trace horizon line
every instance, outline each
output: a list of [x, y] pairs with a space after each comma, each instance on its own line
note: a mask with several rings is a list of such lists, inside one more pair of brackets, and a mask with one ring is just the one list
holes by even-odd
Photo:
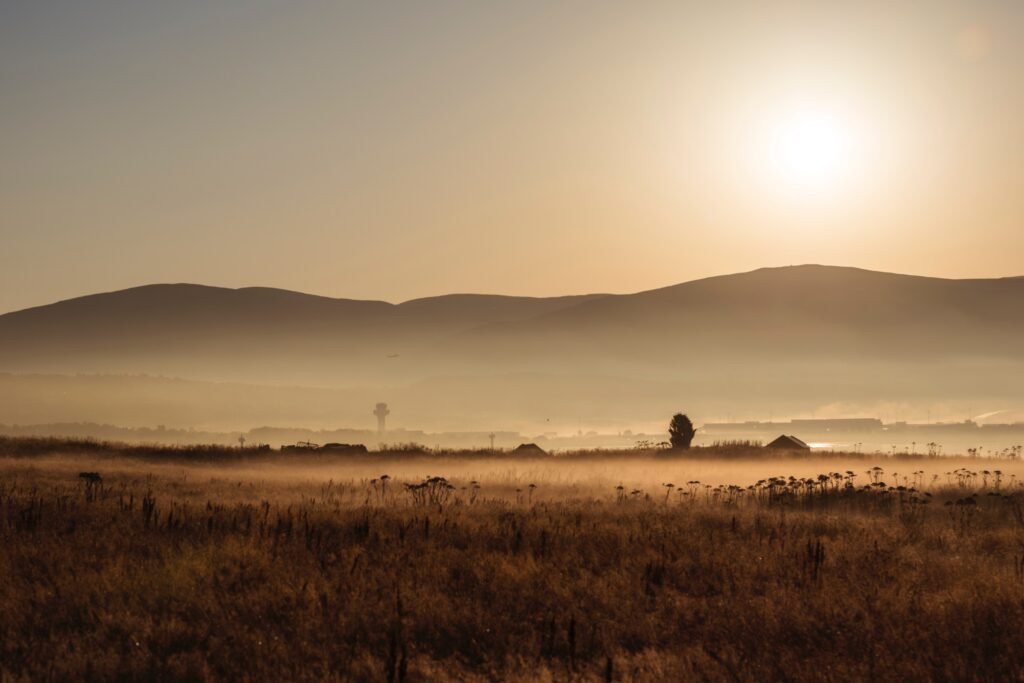
[[1024, 275], [995, 275], [987, 277], [948, 277], [873, 269], [857, 266], [816, 263], [799, 263], [780, 266], [763, 266], [752, 269], [693, 278], [647, 289], [619, 292], [589, 292], [543, 295], [527, 295], [487, 292], [454, 291], [396, 301], [335, 296], [294, 289], [261, 285], [248, 285], [236, 287], [184, 281], [172, 282], [151, 282], [115, 289], [92, 292], [25, 307], [0, 312], [0, 317], [21, 312], [52, 306], [82, 299], [158, 287], [193, 287], [224, 291], [264, 290], [338, 301], [385, 304], [397, 307], [418, 302], [453, 297], [481, 297], [542, 300], [547, 299], [595, 297], [613, 297], [637, 295], [703, 281], [754, 274], [761, 271], [818, 268], [822, 269], [856, 271], [873, 274], [947, 281], [978, 281], [1024, 279]]

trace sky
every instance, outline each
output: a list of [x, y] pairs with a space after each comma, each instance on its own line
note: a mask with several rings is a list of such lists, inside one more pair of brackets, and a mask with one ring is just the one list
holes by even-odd
[[332, 296], [399, 301], [455, 291], [534, 295], [637, 291], [711, 275], [799, 263], [823, 263], [946, 277], [1024, 275], [1024, 2], [787, 2], [424, 2], [214, 1], [0, 0], [0, 312], [159, 281], [279, 287]]

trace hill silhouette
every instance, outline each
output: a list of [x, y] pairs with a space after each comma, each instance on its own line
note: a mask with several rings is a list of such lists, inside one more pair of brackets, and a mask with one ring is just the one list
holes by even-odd
[[[710, 409], [770, 400], [777, 407], [792, 401], [934, 400], [968, 396], [1001, 401], [1017, 395], [1024, 362], [1024, 278], [950, 280], [812, 265], [765, 269], [698, 280], [634, 294], [539, 298], [460, 294], [393, 303], [328, 298], [269, 288], [228, 289], [186, 284], [154, 285], [78, 298], [0, 316], [0, 373], [145, 374], [253, 384], [350, 388], [346, 405], [399, 395], [426, 420], [449, 415], [538, 413], [612, 416], [676, 409], [682, 396], [700, 398]], [[51, 420], [76, 418], [47, 414]]]
[[275, 381], [301, 381], [388, 376], [395, 362], [406, 351], [423, 358], [422, 350], [433, 342], [482, 325], [528, 319], [568, 308], [602, 295], [538, 298], [461, 294], [413, 300], [400, 304], [331, 298], [269, 288], [230, 289], [188, 284], [146, 286], [72, 299], [0, 316], [0, 372], [71, 372], [158, 373], [203, 378]]
[[525, 321], [514, 321], [482, 327], [470, 333], [474, 346], [536, 352], [555, 344], [579, 354], [590, 350], [623, 358], [662, 362], [679, 358], [680, 353], [696, 353], [746, 364], [791, 358], [850, 356], [867, 360], [902, 360], [908, 357], [957, 357], [1021, 359], [1024, 355], [1019, 339], [1024, 329], [1024, 278], [954, 280], [882, 273], [852, 268], [809, 265], [780, 268], [768, 268], [742, 274], [714, 277], [630, 295], [601, 297], [558, 312]]

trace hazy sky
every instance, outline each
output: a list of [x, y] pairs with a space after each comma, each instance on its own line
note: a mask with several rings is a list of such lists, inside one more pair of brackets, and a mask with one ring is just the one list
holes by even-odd
[[81, 294], [154, 282], [187, 281], [230, 286], [268, 285], [338, 296], [397, 300], [456, 291], [533, 294], [640, 290], [704, 276], [774, 265], [813, 262], [955, 277], [1024, 274], [1024, 3], [1020, 2], [588, 2], [344, 2], [0, 0], [0, 312]]

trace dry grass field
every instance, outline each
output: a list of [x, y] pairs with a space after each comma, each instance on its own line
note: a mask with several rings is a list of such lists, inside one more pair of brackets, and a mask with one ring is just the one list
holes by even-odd
[[[907, 458], [882, 460], [843, 454], [767, 460], [760, 452], [695, 452], [685, 459], [625, 453], [516, 461], [508, 458], [382, 455], [375, 459], [287, 460], [276, 454], [225, 459], [213, 454], [124, 452], [56, 442], [6, 443], [0, 465], [0, 680], [11, 680], [789, 680], [1015, 680], [1024, 677], [1018, 650], [1024, 643], [1024, 468], [1014, 460]], [[102, 482], [79, 477], [79, 472], [98, 472]]]

